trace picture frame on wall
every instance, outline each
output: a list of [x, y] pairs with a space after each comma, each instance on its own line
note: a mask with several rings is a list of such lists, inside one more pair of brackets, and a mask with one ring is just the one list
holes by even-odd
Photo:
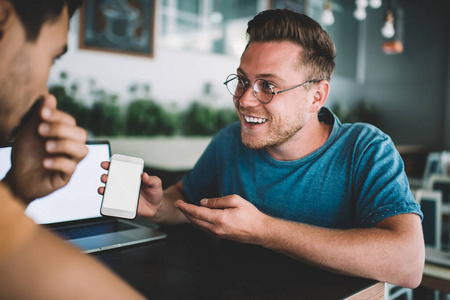
[[86, 0], [81, 8], [80, 13], [79, 48], [83, 49], [141, 56], [153, 58], [154, 54], [154, 34], [155, 12], [155, 4], [156, 0]]

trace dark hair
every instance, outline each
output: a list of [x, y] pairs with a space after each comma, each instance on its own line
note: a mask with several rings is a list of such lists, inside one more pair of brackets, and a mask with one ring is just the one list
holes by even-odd
[[13, 5], [25, 29], [27, 40], [32, 41], [36, 40], [44, 23], [55, 21], [61, 14], [64, 8], [67, 4], [69, 17], [70, 19], [74, 13], [82, 4], [84, 0], [9, 0]]
[[248, 45], [253, 42], [276, 42], [289, 41], [297, 44], [301, 46], [303, 50], [300, 56], [300, 61], [307, 69], [309, 73], [310, 79], [322, 79], [330, 80], [335, 68], [335, 64], [334, 59], [336, 55], [335, 46], [330, 36], [322, 28], [318, 23], [306, 15], [297, 13], [287, 9], [277, 9], [275, 10], [267, 10], [260, 13], [248, 22], [247, 34], [248, 36]]

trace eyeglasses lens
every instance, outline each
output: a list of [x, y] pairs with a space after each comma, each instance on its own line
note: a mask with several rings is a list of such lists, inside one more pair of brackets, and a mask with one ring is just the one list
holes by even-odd
[[[271, 85], [266, 81], [262, 79], [257, 79], [252, 87], [254, 95], [260, 102], [267, 103], [271, 101], [273, 97], [273, 91]], [[244, 81], [235, 74], [230, 74], [227, 78], [225, 82], [228, 90], [234, 97], [241, 97], [245, 93], [246, 87]]]
[[273, 96], [273, 91], [270, 85], [267, 81], [261, 79], [257, 79], [259, 80], [256, 80], [253, 86], [254, 95], [260, 102], [267, 103], [271, 101]]
[[244, 93], [244, 85], [241, 79], [235, 75], [229, 75], [226, 80], [226, 85], [228, 90], [233, 96], [237, 97], [241, 97]]

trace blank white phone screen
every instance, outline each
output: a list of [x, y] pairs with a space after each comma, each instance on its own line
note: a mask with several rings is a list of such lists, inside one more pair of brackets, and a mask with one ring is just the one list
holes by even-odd
[[134, 211], [136, 210], [140, 186], [140, 177], [142, 173], [142, 165], [115, 160], [111, 164], [106, 186], [103, 202], [103, 207], [127, 211]]

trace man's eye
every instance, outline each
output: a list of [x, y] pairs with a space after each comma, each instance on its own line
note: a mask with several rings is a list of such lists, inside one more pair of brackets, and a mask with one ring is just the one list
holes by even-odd
[[262, 81], [261, 86], [264, 90], [268, 90], [272, 91], [275, 86], [272, 84], [266, 81]]
[[243, 78], [238, 78], [240, 79], [239, 82], [243, 84], [245, 85], [243, 86], [249, 86], [250, 84], [251, 83], [247, 80]]
[[246, 85], [250, 83], [249, 82], [247, 79], [239, 77], [241, 78], [239, 78], [241, 82], [242, 81], [245, 85], [246, 83]]

